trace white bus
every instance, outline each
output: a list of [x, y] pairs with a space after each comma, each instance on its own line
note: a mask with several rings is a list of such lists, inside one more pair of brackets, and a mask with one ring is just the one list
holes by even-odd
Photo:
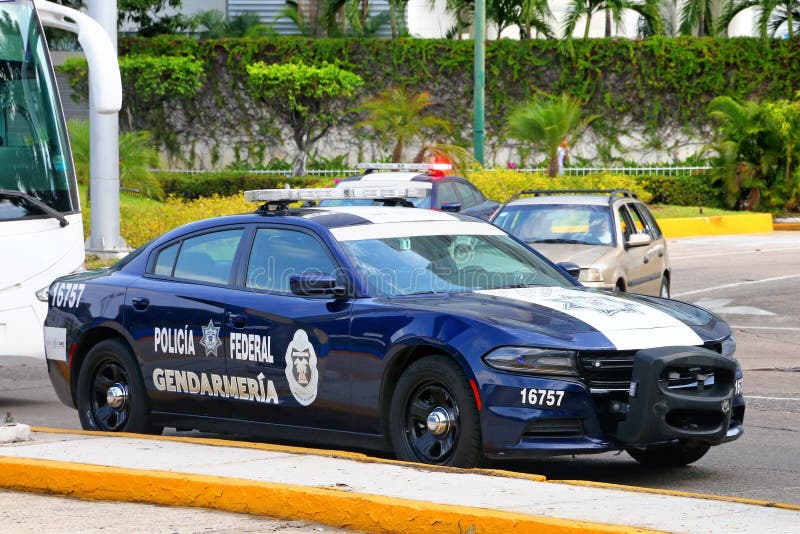
[[[92, 74], [90, 82], [95, 108], [102, 112], [118, 112], [121, 98], [118, 68], [110, 39], [98, 24], [82, 13], [47, 2], [28, 0], [0, 0], [0, 360], [6, 356], [23, 356], [44, 358], [42, 327], [47, 310], [47, 288], [54, 278], [82, 268], [84, 260], [84, 240], [81, 211], [76, 178], [60, 100], [42, 24], [75, 31], [86, 54]], [[101, 88], [99, 79], [109, 76]]]

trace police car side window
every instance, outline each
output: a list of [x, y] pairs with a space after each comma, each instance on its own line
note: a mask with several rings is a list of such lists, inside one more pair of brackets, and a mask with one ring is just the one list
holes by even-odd
[[272, 228], [262, 228], [257, 230], [250, 255], [245, 283], [246, 287], [262, 291], [290, 294], [289, 278], [295, 274], [316, 274], [333, 275], [337, 269], [319, 241], [310, 235], [302, 232]]
[[478, 199], [476, 193], [469, 185], [459, 182], [455, 182], [455, 186], [461, 199], [462, 203], [462, 207], [470, 207], [475, 205], [482, 201]]
[[175, 261], [180, 243], [176, 243], [161, 250], [158, 254], [153, 273], [161, 276], [172, 276]]
[[228, 284], [235, 255], [243, 234], [243, 229], [234, 229], [215, 232], [194, 237], [184, 240], [177, 257], [173, 277], [178, 278], [220, 284]]
[[442, 204], [455, 203], [461, 203], [456, 192], [453, 182], [440, 182], [437, 191], [437, 202], [439, 209]]

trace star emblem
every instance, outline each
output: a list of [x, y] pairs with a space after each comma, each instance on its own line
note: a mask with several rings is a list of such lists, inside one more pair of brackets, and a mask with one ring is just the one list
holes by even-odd
[[203, 334], [200, 343], [206, 350], [206, 357], [213, 353], [214, 358], [218, 356], [217, 350], [222, 344], [219, 338], [219, 333], [220, 327], [215, 327], [211, 318], [207, 326], [202, 327], [202, 332]]
[[599, 297], [593, 297], [571, 296], [563, 295], [555, 299], [551, 300], [562, 303], [565, 310], [572, 309], [584, 309], [594, 311], [612, 317], [619, 313], [641, 313], [637, 305]]

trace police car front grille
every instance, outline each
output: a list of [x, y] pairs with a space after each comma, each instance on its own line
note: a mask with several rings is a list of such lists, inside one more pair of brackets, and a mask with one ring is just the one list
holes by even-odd
[[586, 384], [592, 389], [607, 390], [629, 390], [636, 350], [631, 351], [581, 351], [578, 356], [578, 365], [579, 371]]
[[[597, 392], [606, 391], [628, 391], [630, 386], [636, 349], [625, 351], [581, 351], [578, 355], [578, 370], [585, 383], [593, 390]], [[721, 343], [708, 343], [703, 348], [721, 353]]]

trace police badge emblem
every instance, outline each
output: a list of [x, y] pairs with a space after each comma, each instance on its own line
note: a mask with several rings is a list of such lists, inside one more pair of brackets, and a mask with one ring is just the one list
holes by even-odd
[[308, 406], [316, 399], [318, 382], [317, 357], [314, 349], [308, 338], [307, 333], [301, 329], [296, 331], [287, 349], [285, 357], [286, 364], [285, 373], [289, 383], [290, 390], [297, 401], [304, 406]]

